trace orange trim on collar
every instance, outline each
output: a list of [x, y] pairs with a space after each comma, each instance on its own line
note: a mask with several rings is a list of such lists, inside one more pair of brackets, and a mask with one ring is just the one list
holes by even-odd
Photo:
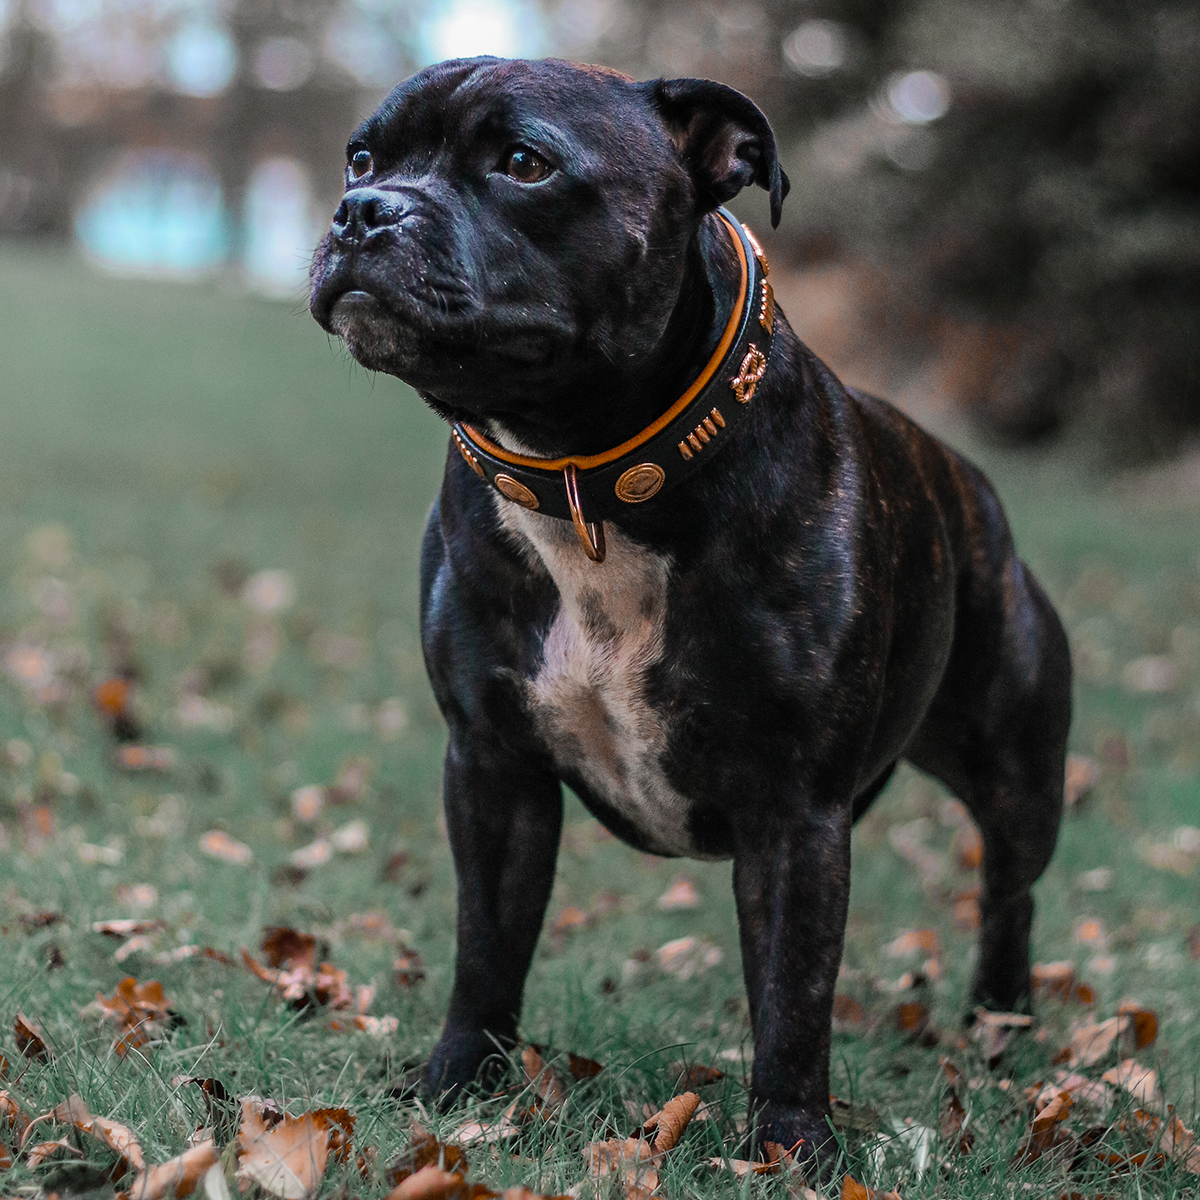
[[739, 294], [724, 332], [710, 359], [697, 379], [668, 410], [634, 437], [603, 453], [587, 456], [574, 455], [555, 459], [548, 459], [516, 454], [489, 440], [474, 427], [464, 423], [463, 427], [480, 447], [495, 457], [510, 464], [548, 470], [563, 470], [572, 465], [582, 470], [609, 464], [651, 439], [671, 422], [709, 382], [719, 367], [736, 336], [745, 305], [749, 274], [749, 269], [743, 244], [730, 222], [722, 213], [718, 213], [736, 247], [740, 269]]

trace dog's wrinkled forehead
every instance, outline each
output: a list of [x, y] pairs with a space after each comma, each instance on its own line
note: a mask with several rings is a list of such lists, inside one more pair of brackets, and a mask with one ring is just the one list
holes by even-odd
[[485, 172], [505, 149], [519, 142], [552, 156], [557, 167], [579, 182], [589, 181], [609, 187], [615, 178], [651, 180], [675, 159], [674, 148], [644, 87], [615, 71], [552, 60], [528, 61], [479, 58], [440, 63], [399, 84], [352, 136], [350, 145], [364, 144], [376, 157], [378, 173], [438, 171], [443, 162], [461, 183], [465, 163], [474, 158]]

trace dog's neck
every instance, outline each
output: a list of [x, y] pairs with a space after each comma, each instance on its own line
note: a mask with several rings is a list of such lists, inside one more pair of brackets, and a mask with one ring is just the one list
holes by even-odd
[[635, 364], [611, 363], [597, 375], [577, 401], [563, 408], [563, 418], [551, 426], [543, 419], [531, 420], [519, 413], [507, 413], [490, 418], [480, 426], [499, 443], [514, 452], [552, 458], [563, 454], [598, 454], [631, 438], [667, 410], [700, 373], [716, 347], [738, 298], [739, 265], [731, 241], [715, 217], [704, 220], [689, 244], [677, 302], [653, 354]]

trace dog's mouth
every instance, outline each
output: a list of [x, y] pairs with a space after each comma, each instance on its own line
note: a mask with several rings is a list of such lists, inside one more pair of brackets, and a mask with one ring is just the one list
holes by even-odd
[[563, 341], [558, 331], [512, 327], [502, 320], [481, 321], [478, 312], [444, 313], [416, 303], [398, 306], [359, 286], [350, 286], [325, 305], [323, 326], [342, 340], [354, 358], [364, 365], [396, 375], [418, 385], [428, 373], [476, 359], [495, 359], [530, 368], [550, 364]]

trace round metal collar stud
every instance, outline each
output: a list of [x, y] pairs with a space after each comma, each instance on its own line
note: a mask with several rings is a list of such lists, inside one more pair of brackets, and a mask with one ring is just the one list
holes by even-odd
[[616, 482], [614, 490], [619, 499], [627, 503], [640, 503], [654, 496], [664, 484], [666, 476], [663, 468], [654, 463], [640, 463], [623, 472]]

